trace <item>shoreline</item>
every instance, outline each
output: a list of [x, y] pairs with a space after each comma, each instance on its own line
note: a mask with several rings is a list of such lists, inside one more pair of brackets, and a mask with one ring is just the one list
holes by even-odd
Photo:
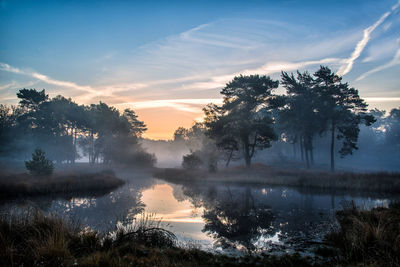
[[86, 173], [62, 171], [59, 171], [49, 176], [33, 176], [26, 173], [0, 173], [0, 199], [4, 200], [22, 197], [51, 196], [58, 195], [63, 196], [99, 194], [106, 193], [124, 184], [126, 182], [116, 176], [113, 171], [87, 172]]
[[227, 169], [223, 169], [213, 173], [208, 172], [204, 170], [189, 170], [174, 168], [170, 168], [158, 169], [153, 175], [157, 178], [176, 183], [199, 182], [218, 183], [247, 184], [277, 186], [285, 186], [329, 192], [334, 190], [347, 191], [360, 191], [368, 193], [383, 193], [396, 194], [400, 193], [400, 173], [380, 172], [363, 173], [347, 172], [339, 172], [333, 173], [316, 170], [307, 170], [285, 169], [259, 164], [250, 167], [252, 168], [236, 167]]

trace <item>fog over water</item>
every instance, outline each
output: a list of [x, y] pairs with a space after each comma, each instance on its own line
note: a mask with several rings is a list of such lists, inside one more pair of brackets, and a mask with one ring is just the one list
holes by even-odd
[[103, 196], [93, 197], [74, 197], [70, 199], [40, 197], [1, 203], [1, 212], [9, 212], [16, 208], [20, 208], [27, 204], [33, 204], [47, 213], [56, 214], [85, 226], [105, 232], [115, 230], [115, 226], [120, 223], [128, 224], [146, 214], [154, 220], [161, 220], [161, 225], [175, 234], [182, 245], [194, 244], [204, 249], [229, 253], [239, 250], [247, 249], [255, 251], [266, 250], [277, 252], [295, 250], [306, 251], [322, 240], [323, 235], [335, 226], [334, 212], [348, 205], [352, 199], [358, 205], [367, 208], [378, 206], [386, 206], [395, 197], [387, 195], [379, 195], [372, 197], [366, 195], [342, 192], [330, 193], [282, 187], [256, 186], [247, 184], [233, 185], [199, 183], [177, 185], [153, 178], [146, 172], [123, 171], [116, 173], [127, 181], [125, 185]]

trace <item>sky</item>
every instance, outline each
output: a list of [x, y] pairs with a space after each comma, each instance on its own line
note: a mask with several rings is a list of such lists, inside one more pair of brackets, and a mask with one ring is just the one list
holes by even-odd
[[[359, 92], [371, 107], [388, 110], [400, 106], [400, 0], [355, 0], [319, 1], [305, 0], [189, 1], [88, 1], [38, 1], [0, 0], [0, 104], [17, 104], [16, 94], [20, 88], [46, 89], [51, 98], [60, 94], [80, 104], [104, 102], [121, 110], [128, 107], [134, 109], [149, 128], [144, 137], [155, 139], [170, 139], [178, 126], [189, 127], [203, 116], [202, 107], [211, 102], [219, 104], [223, 101], [219, 91], [236, 75], [262, 74], [279, 80], [281, 70], [292, 72], [296, 70], [314, 72], [322, 65], [328, 66]], [[283, 88], [279, 88], [275, 93], [284, 93]]]

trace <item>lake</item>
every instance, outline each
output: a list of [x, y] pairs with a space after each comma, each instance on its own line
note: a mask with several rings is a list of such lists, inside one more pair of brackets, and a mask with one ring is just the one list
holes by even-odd
[[368, 208], [379, 206], [387, 206], [393, 197], [387, 196], [379, 196], [369, 197], [357, 194], [320, 192], [284, 187], [274, 187], [255, 185], [229, 185], [200, 183], [192, 184], [175, 184], [156, 179], [146, 172], [121, 172], [116, 174], [127, 181], [125, 185], [103, 196], [64, 199], [44, 197], [1, 203], [0, 208], [3, 213], [30, 203], [36, 206], [45, 212], [59, 215], [89, 228], [104, 232], [114, 230], [117, 224], [129, 224], [142, 216], [149, 216], [154, 220], [161, 220], [161, 225], [175, 234], [182, 246], [194, 246], [211, 251], [227, 253], [237, 253], [242, 251], [267, 252], [294, 252], [309, 253], [316, 246], [322, 242], [325, 234], [335, 227], [335, 211], [347, 206], [353, 200], [357, 206]]

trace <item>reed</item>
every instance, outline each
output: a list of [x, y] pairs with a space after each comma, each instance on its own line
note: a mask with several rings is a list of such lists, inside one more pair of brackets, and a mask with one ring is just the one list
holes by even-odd
[[316, 265], [308, 258], [304, 258], [297, 254], [280, 256], [260, 255], [247, 255], [240, 257], [231, 257], [224, 255], [210, 253], [194, 248], [185, 249], [178, 246], [174, 234], [160, 227], [159, 222], [155, 222], [151, 217], [144, 216], [128, 227], [119, 227], [115, 233], [101, 234], [94, 231], [88, 231], [54, 216], [46, 216], [36, 209], [29, 208], [16, 213], [0, 216], [0, 263], [4, 266], [209, 266], [312, 266]]
[[349, 265], [354, 265], [358, 264], [368, 266], [400, 266], [400, 203], [393, 203], [388, 208], [382, 207], [375, 208], [371, 210], [364, 210], [357, 207], [353, 203], [341, 211], [338, 211], [336, 216], [339, 224], [339, 229], [327, 235], [326, 240], [340, 252], [337, 255], [338, 261]]

